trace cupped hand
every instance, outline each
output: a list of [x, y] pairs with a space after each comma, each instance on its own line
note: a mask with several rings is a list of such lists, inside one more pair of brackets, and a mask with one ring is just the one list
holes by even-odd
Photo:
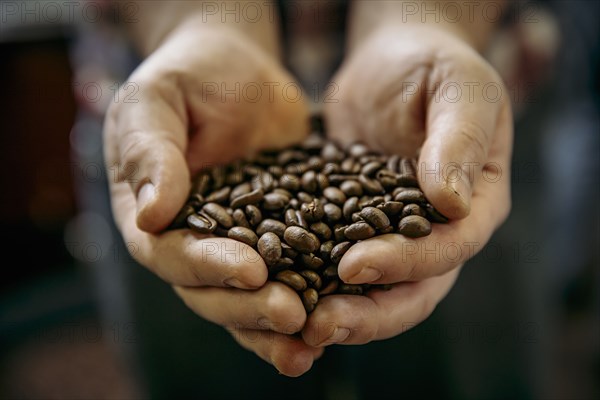
[[187, 229], [163, 232], [186, 201], [190, 188], [190, 176], [203, 167], [229, 162], [265, 147], [276, 147], [299, 141], [309, 131], [306, 105], [285, 98], [281, 88], [294, 81], [279, 65], [275, 58], [239, 32], [224, 26], [204, 26], [200, 24], [184, 24], [170, 35], [159, 48], [144, 61], [128, 80], [139, 90], [133, 98], [110, 106], [105, 125], [105, 156], [107, 167], [118, 172], [109, 184], [114, 217], [125, 240], [136, 244], [136, 260], [173, 286], [187, 305], [199, 315], [228, 329], [240, 344], [256, 353], [287, 375], [298, 375], [308, 370], [323, 349], [314, 349], [290, 334], [301, 329], [307, 318], [297, 294], [280, 283], [266, 283], [267, 267], [252, 247], [233, 240], [199, 235]]
[[360, 140], [380, 151], [418, 158], [418, 181], [428, 200], [451, 221], [447, 224], [434, 224], [431, 236], [414, 239], [395, 234], [385, 235], [358, 243], [345, 254], [338, 267], [340, 278], [347, 283], [383, 283], [394, 284], [390, 291], [372, 291], [366, 296], [332, 296], [322, 299], [302, 330], [307, 344], [319, 346], [335, 343], [356, 344], [393, 337], [427, 318], [453, 285], [462, 265], [485, 245], [494, 231], [506, 218], [510, 209], [510, 161], [512, 145], [512, 117], [506, 89], [495, 71], [478, 53], [457, 37], [436, 27], [426, 26], [387, 26], [379, 27], [354, 50], [333, 80], [338, 90], [336, 102], [326, 104], [325, 113], [328, 131], [335, 139], [344, 143]]

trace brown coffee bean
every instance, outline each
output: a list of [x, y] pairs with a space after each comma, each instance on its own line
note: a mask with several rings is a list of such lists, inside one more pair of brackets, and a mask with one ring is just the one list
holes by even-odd
[[426, 212], [417, 204], [411, 203], [413, 204], [408, 204], [404, 207], [400, 216], [400, 218], [403, 218], [410, 215], [418, 215], [424, 217], [426, 217]]
[[330, 255], [335, 245], [335, 241], [331, 240], [325, 242], [323, 242], [320, 247], [319, 252], [319, 256], [322, 260], [326, 261], [330, 260]]
[[338, 164], [329, 162], [325, 164], [322, 170], [322, 173], [326, 175], [337, 174], [341, 171], [341, 170]]
[[217, 224], [217, 226], [213, 233], [215, 235], [221, 237], [228, 237], [228, 233], [229, 229], [223, 227]]
[[384, 194], [385, 190], [379, 181], [370, 178], [362, 174], [358, 176], [358, 180], [365, 192], [375, 195], [376, 194]]
[[298, 192], [296, 196], [300, 202], [301, 201], [303, 203], [309, 203], [313, 201], [314, 197], [311, 195], [305, 192]]
[[210, 175], [205, 172], [196, 176], [192, 183], [192, 190], [191, 188], [192, 193], [196, 193], [201, 195], [205, 195], [208, 191], [210, 187], [211, 180]]
[[271, 211], [283, 209], [288, 203], [288, 198], [280, 193], [271, 192], [264, 195], [263, 204], [263, 209]]
[[238, 165], [237, 167], [232, 165], [232, 167], [233, 171], [228, 173], [227, 174], [225, 180], [225, 184], [231, 186], [235, 186], [243, 182], [244, 178], [244, 175], [240, 167]]
[[415, 169], [414, 161], [408, 158], [402, 158], [399, 164], [399, 170], [400, 174], [404, 174], [416, 176], [416, 167]]
[[270, 165], [267, 170], [273, 177], [278, 178], [282, 176], [284, 172], [282, 167], [277, 165]]
[[346, 200], [346, 196], [343, 191], [338, 188], [334, 187], [328, 187], [323, 190], [323, 194], [325, 198], [331, 202], [340, 206], [342, 206]]
[[388, 228], [390, 225], [390, 221], [387, 215], [382, 211], [374, 207], [364, 207], [360, 212], [360, 216], [367, 222], [371, 225], [378, 229], [382, 230]]
[[323, 205], [319, 199], [313, 199], [310, 203], [306, 203], [301, 205], [300, 211], [305, 220], [310, 223], [320, 221], [324, 217], [325, 213]]
[[259, 224], [262, 220], [262, 214], [259, 208], [254, 205], [247, 205], [245, 208], [245, 213], [251, 226], [255, 226]]
[[397, 185], [405, 187], [418, 187], [418, 181], [416, 176], [408, 174], [399, 174], [396, 179]]
[[291, 174], [299, 176], [301, 176], [306, 172], [309, 170], [308, 164], [305, 162], [298, 162], [300, 163], [295, 163], [287, 165], [284, 170], [286, 174]]
[[352, 173], [357, 173], [360, 169], [360, 164], [353, 158], [347, 158], [341, 162], [340, 167], [341, 171], [345, 173], [351, 174]]
[[324, 262], [322, 259], [316, 256], [312, 253], [308, 254], [301, 254], [299, 255], [300, 261], [306, 267], [311, 269], [316, 270], [323, 266]]
[[231, 192], [229, 198], [230, 202], [234, 199], [242, 195], [249, 193], [252, 189], [252, 188], [249, 182], [243, 182], [234, 187]]
[[338, 264], [342, 257], [348, 250], [352, 245], [352, 243], [348, 241], [347, 241], [336, 244], [331, 251], [330, 259], [334, 264]]
[[262, 235], [258, 241], [257, 246], [258, 251], [261, 256], [265, 261], [266, 265], [275, 265], [279, 260], [282, 256], [282, 244], [280, 239], [275, 233], [271, 232], [267, 232]]
[[345, 157], [344, 153], [333, 143], [328, 143], [323, 146], [321, 153], [321, 157], [327, 162], [338, 162], [342, 161]]
[[317, 191], [318, 187], [317, 177], [315, 171], [306, 171], [302, 176], [301, 181], [301, 185], [304, 191], [308, 192], [309, 193], [314, 193]]
[[320, 157], [316, 156], [311, 156], [307, 161], [308, 168], [316, 172], [321, 171], [325, 163], [324, 162]]
[[339, 281], [336, 279], [330, 282], [321, 290], [320, 290], [318, 294], [322, 297], [327, 295], [332, 294], [336, 291], [339, 284]]
[[344, 230], [344, 235], [350, 240], [363, 240], [374, 236], [376, 233], [375, 229], [372, 226], [365, 222], [355, 222], [347, 227], [345, 231]]
[[179, 229], [187, 227], [187, 220], [190, 215], [195, 214], [195, 208], [192, 206], [187, 204], [183, 206], [183, 207], [176, 216], [170, 225], [170, 229]]
[[314, 233], [319, 239], [321, 241], [326, 241], [330, 239], [332, 235], [332, 232], [330, 228], [326, 223], [322, 222], [315, 222], [317, 223], [312, 223], [310, 226], [310, 231]]
[[300, 179], [297, 175], [291, 174], [283, 174], [279, 179], [279, 183], [280, 187], [294, 192], [299, 190], [300, 186]]
[[370, 207], [375, 207], [385, 202], [385, 198], [382, 196], [374, 196], [372, 197], [368, 196], [364, 196], [360, 199], [359, 204], [359, 208]]
[[307, 290], [303, 291], [301, 297], [303, 305], [307, 313], [309, 313], [313, 311], [316, 307], [318, 300], [319, 296], [317, 290], [316, 290], [312, 288], [308, 288]]
[[322, 280], [318, 273], [312, 270], [304, 270], [299, 272], [300, 275], [307, 281], [308, 285], [316, 289], [316, 290], [320, 290], [322, 286]]
[[353, 224], [355, 222], [364, 221], [363, 217], [361, 216], [359, 212], [356, 212], [352, 214], [352, 220]]
[[362, 174], [369, 177], [373, 176], [382, 166], [380, 162], [376, 161], [370, 161], [363, 166], [360, 172]]
[[262, 201], [264, 197], [264, 191], [259, 188], [252, 191], [246, 194], [240, 196], [236, 198], [231, 201], [231, 208], [238, 208], [243, 207], [250, 204], [255, 205]]
[[328, 203], [324, 205], [325, 218], [330, 224], [334, 223], [338, 221], [342, 218], [342, 211], [340, 207], [332, 203]]
[[426, 201], [426, 200], [422, 191], [418, 189], [406, 189], [401, 191], [395, 196], [394, 200], [396, 201], [403, 202], [405, 205], [411, 203], [422, 203]]
[[290, 258], [286, 257], [282, 257], [277, 261], [275, 265], [271, 266], [268, 266], [269, 272], [271, 273], [291, 269], [294, 265], [294, 261]]
[[281, 188], [276, 188], [271, 191], [274, 193], [279, 194], [285, 197], [286, 197], [288, 203], [289, 201], [289, 200], [293, 198], [293, 196], [288, 190]]
[[188, 226], [193, 230], [199, 233], [206, 234], [212, 233], [216, 230], [217, 226], [217, 221], [216, 221], [208, 215], [202, 212], [197, 214], [195, 213], [188, 216], [187, 221]]
[[273, 189], [275, 180], [273, 176], [269, 173], [265, 171], [261, 171], [258, 175], [253, 176], [251, 183], [252, 187], [254, 190], [258, 189], [262, 189], [265, 193]]
[[358, 197], [351, 197], [344, 203], [343, 208], [343, 215], [346, 220], [347, 221], [351, 221], [352, 215], [360, 210], [358, 203], [359, 201]]
[[216, 203], [206, 203], [202, 208], [203, 212], [211, 217], [215, 220], [222, 226], [227, 229], [232, 227], [234, 223], [232, 217], [227, 212], [225, 208]]
[[359, 182], [358, 182], [354, 180], [348, 180], [341, 183], [340, 186], [341, 191], [345, 194], [350, 197], [355, 196], [362, 196], [363, 192], [363, 189]]
[[314, 252], [319, 248], [320, 244], [319, 240], [314, 234], [309, 232], [305, 229], [301, 227], [295, 226], [290, 226], [285, 229], [283, 237], [287, 244], [296, 250], [302, 253], [310, 253]]
[[361, 143], [355, 143], [350, 146], [348, 150], [349, 155], [357, 158], [368, 154], [369, 152], [368, 148], [363, 144]]
[[398, 226], [398, 233], [411, 238], [416, 238], [426, 236], [431, 233], [431, 225], [429, 221], [421, 216], [415, 215], [411, 215], [401, 219]]
[[187, 205], [193, 206], [196, 211], [200, 209], [205, 203], [205, 200], [203, 196], [197, 193], [193, 193], [192, 195], [191, 193], [187, 201]]
[[293, 271], [289, 270], [279, 271], [275, 276], [275, 280], [276, 280], [285, 284], [293, 289], [297, 291], [303, 291], [307, 289], [307, 283], [305, 279], [299, 274]]
[[228, 237], [235, 240], [242, 242], [252, 247], [256, 246], [258, 239], [257, 235], [251, 229], [240, 226], [236, 226], [229, 229], [228, 233]]
[[392, 217], [398, 215], [402, 210], [404, 206], [404, 204], [400, 202], [392, 201], [385, 201], [384, 203], [377, 205], [377, 208], [381, 209], [388, 217]]
[[206, 197], [206, 201], [209, 202], [221, 203], [221, 204], [227, 201], [231, 192], [231, 188], [230, 186], [226, 186], [212, 193]]
[[429, 220], [435, 223], [446, 223], [448, 222], [448, 218], [443, 215], [438, 211], [430, 204], [426, 203], [424, 206], [426, 212]]
[[341, 242], [345, 240], [346, 240], [345, 231], [348, 226], [349, 225], [345, 225], [337, 224], [334, 227], [334, 238], [336, 242]]
[[225, 169], [223, 166], [216, 166], [211, 169], [212, 185], [213, 190], [217, 190], [221, 188], [225, 183], [226, 174]]
[[325, 140], [321, 134], [317, 133], [312, 133], [308, 136], [304, 140], [299, 146], [304, 150], [309, 151], [320, 151], [325, 144]]
[[338, 269], [336, 265], [330, 265], [324, 269], [322, 273], [322, 277], [328, 280], [331, 279], [337, 279], [339, 278], [338, 273]]
[[285, 242], [281, 242], [282, 254], [283, 257], [287, 257], [293, 259], [294, 259], [300, 254]]
[[393, 155], [388, 158], [386, 166], [388, 170], [393, 171], [391, 172], [398, 173], [399, 171], [399, 166], [400, 156], [396, 155]]
[[232, 217], [235, 225], [247, 228], [250, 228], [251, 226], [246, 217], [245, 213], [240, 209], [235, 209], [232, 215]]
[[361, 295], [363, 294], [363, 290], [362, 285], [350, 284], [340, 283], [337, 288], [336, 292], [341, 294], [356, 295]]
[[286, 225], [278, 220], [270, 219], [263, 219], [258, 225], [256, 229], [256, 233], [261, 236], [267, 232], [272, 232], [281, 238], [283, 238], [286, 229]]
[[332, 174], [328, 176], [331, 185], [335, 185], [336, 186], [340, 185], [344, 182], [349, 180], [358, 181], [359, 176], [355, 174], [348, 174], [350, 175], [343, 174]]

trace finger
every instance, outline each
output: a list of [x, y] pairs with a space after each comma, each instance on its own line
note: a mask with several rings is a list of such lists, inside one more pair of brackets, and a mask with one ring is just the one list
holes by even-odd
[[373, 290], [365, 296], [328, 296], [319, 301], [317, 308], [310, 315], [302, 332], [303, 338], [308, 345], [319, 347], [334, 344], [363, 344], [375, 340], [382, 340], [395, 336], [420, 323], [432, 313], [435, 307], [448, 292], [452, 286], [458, 274], [458, 268], [445, 275], [418, 282], [403, 283], [395, 284], [389, 291], [379, 290]]
[[309, 371], [313, 364], [323, 353], [324, 349], [311, 347], [300, 338], [271, 331], [257, 330], [242, 329], [238, 330], [229, 330], [236, 341], [243, 347], [255, 353], [262, 359], [275, 367], [279, 373], [291, 377], [297, 377]]
[[269, 282], [262, 287], [254, 291], [236, 289], [175, 287], [175, 291], [184, 301], [189, 308], [202, 317], [219, 325], [232, 329], [270, 330], [286, 334], [292, 334], [301, 330], [306, 320], [306, 313], [299, 297], [293, 290], [278, 282]]
[[159, 85], [141, 81], [137, 82], [138, 94], [137, 102], [113, 104], [107, 115], [105, 131], [107, 138], [106, 159], [108, 169], [113, 172], [113, 184], [127, 183], [135, 197], [136, 221], [139, 228], [148, 232], [157, 232], [167, 227], [184, 203], [190, 189], [190, 176], [184, 156], [187, 140], [186, 119], [183, 104], [173, 85]]
[[[443, 78], [436, 92], [430, 96], [427, 111], [427, 128], [426, 139], [421, 150], [418, 166], [419, 172], [419, 181], [426, 196], [441, 213], [452, 219], [463, 218], [469, 214], [471, 207], [471, 199], [475, 185], [481, 178], [482, 170], [489, 160], [490, 149], [497, 135], [503, 107], [509, 107], [504, 87], [496, 82], [502, 82], [488, 68], [464, 66], [461, 71]], [[483, 87], [487, 87], [493, 83], [495, 88], [499, 88], [502, 99], [488, 97]], [[457, 95], [450, 95], [450, 87], [467, 88], [475, 84], [480, 90], [462, 91]]]

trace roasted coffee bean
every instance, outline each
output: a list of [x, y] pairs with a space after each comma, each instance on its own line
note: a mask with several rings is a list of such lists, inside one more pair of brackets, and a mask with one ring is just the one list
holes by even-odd
[[228, 237], [244, 243], [252, 247], [256, 246], [257, 242], [258, 242], [258, 238], [255, 232], [248, 228], [240, 226], [236, 226], [229, 229], [228, 233]]
[[348, 159], [343, 160], [340, 165], [340, 168], [343, 173], [352, 174], [358, 173], [359, 170], [360, 172], [360, 165], [355, 159], [351, 158], [346, 158]]
[[360, 172], [362, 174], [369, 177], [373, 176], [382, 166], [380, 162], [376, 161], [370, 161], [363, 166]]
[[204, 172], [195, 177], [192, 183], [192, 192], [202, 195], [206, 194], [210, 188], [210, 184], [211, 180], [210, 175]]
[[176, 229], [185, 228], [187, 225], [187, 220], [189, 216], [195, 213], [195, 209], [192, 205], [184, 205], [170, 225], [170, 229]]
[[284, 172], [282, 167], [277, 165], [270, 165], [267, 170], [273, 177], [278, 178], [282, 176]]
[[300, 211], [307, 222], [311, 223], [312, 222], [318, 222], [324, 217], [325, 213], [324, 208], [322, 204], [319, 199], [313, 199], [310, 203], [306, 203], [301, 205]]
[[192, 206], [197, 211], [205, 204], [205, 200], [203, 196], [202, 195], [197, 193], [194, 193], [190, 195], [186, 204]]
[[408, 204], [404, 207], [400, 216], [400, 218], [403, 218], [410, 215], [418, 215], [424, 217], [426, 216], [426, 212], [417, 204], [411, 203], [413, 204]]
[[398, 233], [408, 237], [415, 238], [426, 236], [431, 233], [431, 225], [429, 221], [425, 218], [421, 216], [417, 215], [411, 215], [401, 219], [398, 228]]
[[364, 197], [360, 199], [359, 204], [359, 208], [370, 207], [375, 207], [385, 202], [385, 198], [382, 196], [376, 196], [372, 197], [368, 196], [362, 196]]
[[363, 294], [363, 290], [362, 285], [340, 283], [337, 288], [337, 293], [344, 294], [357, 295], [361, 295]]
[[193, 230], [199, 233], [205, 234], [209, 234], [215, 231], [217, 227], [217, 223], [214, 219], [207, 215], [201, 212], [197, 214], [195, 213], [188, 216], [187, 221], [188, 226]]
[[235, 209], [232, 215], [232, 217], [235, 225], [247, 228], [251, 228], [251, 226], [246, 217], [245, 213], [240, 209]]
[[358, 175], [354, 174], [347, 175], [339, 174], [332, 174], [328, 176], [331, 185], [340, 185], [344, 182], [350, 180], [352, 180], [357, 181], [359, 177]]
[[276, 272], [291, 269], [294, 265], [294, 260], [288, 257], [283, 257], [278, 260], [276, 264], [272, 266], [268, 266], [269, 271], [272, 272]]
[[324, 174], [320, 173], [317, 173], [316, 178], [318, 190], [322, 192], [325, 189], [329, 187], [329, 181], [328, 177]]
[[319, 252], [319, 257], [326, 262], [330, 261], [330, 255], [332, 250], [335, 245], [335, 241], [331, 240], [325, 242], [323, 242], [320, 247]]
[[330, 252], [330, 257], [331, 261], [335, 264], [338, 264], [342, 257], [348, 250], [352, 245], [352, 243], [348, 241], [347, 241], [336, 244]]
[[233, 227], [233, 218], [227, 212], [227, 210], [220, 205], [216, 203], [206, 203], [202, 208], [203, 212], [211, 217], [215, 220], [222, 226], [227, 229]]
[[296, 196], [297, 196], [298, 200], [302, 202], [303, 203], [309, 203], [313, 201], [314, 197], [311, 195], [305, 192], [298, 192]]
[[292, 191], [296, 191], [299, 190], [300, 186], [300, 179], [297, 175], [291, 174], [283, 174], [279, 179], [279, 186], [284, 189]]
[[314, 234], [309, 232], [305, 229], [301, 227], [295, 226], [289, 226], [285, 231], [283, 236], [286, 243], [296, 250], [302, 253], [310, 253], [314, 252], [319, 248], [320, 244], [319, 240]]
[[316, 133], [312, 133], [307, 137], [304, 140], [300, 145], [303, 150], [310, 151], [320, 151], [325, 144], [325, 140], [320, 134], [315, 132]]
[[358, 178], [358, 180], [365, 192], [374, 195], [380, 194], [384, 194], [385, 190], [380, 182], [375, 179], [372, 179], [362, 173]]
[[217, 190], [221, 188], [225, 183], [226, 174], [225, 169], [223, 166], [216, 166], [211, 169], [212, 184], [212, 188], [213, 190]]
[[361, 216], [359, 212], [356, 212], [352, 214], [352, 218], [351, 219], [353, 223], [355, 222], [364, 221], [363, 217]]
[[339, 277], [338, 274], [338, 270], [336, 265], [330, 265], [324, 269], [322, 273], [322, 277], [329, 280], [330, 279], [336, 279]]
[[324, 262], [322, 259], [316, 256], [312, 253], [308, 254], [300, 254], [300, 260], [303, 265], [311, 269], [316, 270], [323, 266]]
[[261, 236], [267, 232], [272, 232], [281, 238], [283, 238], [286, 229], [286, 225], [278, 220], [270, 219], [263, 219], [258, 225], [256, 229], [256, 233]]
[[405, 187], [418, 187], [418, 181], [416, 176], [408, 174], [399, 174], [396, 179], [398, 185]]
[[341, 242], [345, 240], [346, 240], [345, 231], [348, 226], [348, 225], [335, 224], [337, 225], [334, 228], [334, 238], [336, 242]]
[[322, 173], [326, 175], [337, 174], [341, 171], [341, 170], [338, 164], [334, 163], [326, 163], [322, 170]]
[[398, 215], [402, 210], [404, 206], [404, 204], [400, 202], [394, 201], [385, 201], [384, 203], [377, 205], [377, 208], [382, 210], [388, 217], [392, 217]]
[[365, 222], [355, 222], [347, 227], [344, 232], [345, 237], [351, 240], [363, 240], [375, 236], [376, 232], [372, 226]]
[[283, 209], [288, 202], [288, 198], [280, 193], [271, 192], [264, 195], [263, 204], [263, 209], [271, 211]]
[[307, 313], [309, 313], [313, 311], [316, 307], [318, 300], [319, 296], [317, 291], [313, 288], [308, 288], [307, 290], [303, 291], [301, 296], [303, 305]]
[[277, 163], [282, 166], [286, 165], [292, 162], [297, 162], [305, 160], [307, 157], [306, 153], [300, 151], [294, 150], [283, 150], [277, 157]]
[[348, 180], [341, 183], [340, 186], [341, 191], [344, 192], [345, 195], [350, 197], [355, 196], [362, 196], [363, 192], [363, 189], [361, 185], [358, 181], [352, 180]]
[[340, 282], [336, 279], [330, 282], [321, 290], [317, 293], [321, 296], [324, 296], [335, 293], [338, 287], [339, 283]]
[[348, 150], [349, 155], [356, 158], [363, 156], [368, 154], [369, 152], [368, 148], [363, 144], [361, 143], [355, 143], [350, 146]]
[[360, 209], [358, 204], [359, 200], [358, 197], [351, 197], [344, 203], [343, 208], [343, 214], [344, 218], [348, 221], [350, 221], [352, 217], [352, 214], [359, 211]]
[[267, 265], [275, 265], [279, 260], [282, 256], [282, 244], [280, 239], [275, 233], [271, 232], [267, 232], [261, 236], [258, 240], [257, 247], [259, 253], [264, 260]]
[[404, 174], [416, 176], [416, 169], [411, 159], [407, 158], [404, 158], [400, 160], [399, 166], [399, 170], [400, 174]]
[[323, 146], [321, 153], [321, 157], [327, 162], [338, 162], [342, 161], [345, 157], [344, 153], [333, 143], [328, 143]]
[[255, 205], [262, 201], [264, 197], [264, 191], [259, 188], [252, 191], [246, 194], [240, 196], [236, 198], [231, 201], [231, 208], [238, 208], [246, 206], [251, 204]]
[[319, 239], [321, 241], [326, 241], [330, 239], [332, 235], [332, 232], [329, 226], [325, 223], [320, 221], [321, 222], [312, 223], [310, 226], [310, 231], [314, 233]]
[[330, 224], [334, 223], [338, 221], [342, 218], [342, 211], [340, 207], [332, 203], [328, 203], [324, 205], [325, 218]]
[[334, 187], [328, 187], [323, 190], [323, 194], [326, 199], [331, 202], [340, 206], [342, 206], [346, 200], [346, 196], [343, 191], [338, 188]]
[[231, 188], [230, 186], [226, 186], [212, 193], [206, 197], [206, 202], [225, 203], [228, 199], [231, 192]]
[[274, 180], [273, 176], [269, 173], [265, 171], [260, 171], [262, 172], [254, 176], [251, 181], [252, 188], [255, 190], [258, 189], [262, 189], [266, 193], [274, 188]]
[[304, 191], [308, 192], [309, 193], [314, 193], [316, 192], [318, 188], [317, 175], [314, 171], [311, 170], [306, 172], [302, 175], [301, 181], [301, 185]]
[[250, 225], [255, 226], [259, 224], [262, 220], [262, 214], [259, 208], [254, 205], [247, 205], [245, 208], [245, 213], [247, 217], [250, 224]]
[[239, 184], [242, 183], [244, 179], [244, 175], [240, 167], [235, 165], [231, 166], [232, 171], [227, 174], [225, 180], [225, 184], [230, 186], [234, 186]]
[[407, 189], [402, 191], [401, 191], [395, 196], [394, 200], [397, 201], [405, 203], [403, 204], [416, 203], [421, 203], [425, 202], [425, 198], [423, 192], [418, 189]]
[[248, 182], [244, 182], [239, 184], [232, 189], [229, 197], [230, 201], [230, 203], [234, 199], [242, 195], [249, 193], [252, 189], [251, 184]]
[[388, 158], [386, 166], [387, 166], [387, 169], [395, 173], [399, 173], [399, 166], [400, 156], [396, 155], [393, 155]]
[[299, 272], [300, 275], [307, 281], [308, 285], [312, 287], [317, 290], [320, 290], [322, 286], [322, 280], [318, 273], [313, 270], [304, 270]]
[[271, 191], [274, 193], [276, 193], [286, 197], [287, 202], [292, 199], [293, 195], [287, 190], [282, 188], [276, 188]]
[[380, 230], [387, 229], [390, 225], [390, 221], [387, 215], [382, 211], [374, 207], [364, 207], [360, 212], [360, 216], [367, 222], [371, 225]]
[[312, 170], [316, 172], [322, 170], [325, 163], [324, 163], [323, 159], [317, 156], [311, 156], [307, 161], [307, 163], [309, 170]]
[[229, 229], [223, 227], [217, 224], [217, 226], [213, 233], [217, 236], [222, 237], [228, 237], [228, 233]]
[[285, 284], [293, 289], [297, 291], [303, 291], [307, 289], [307, 283], [305, 279], [301, 275], [296, 272], [289, 270], [279, 271], [275, 276], [275, 280], [276, 280]]

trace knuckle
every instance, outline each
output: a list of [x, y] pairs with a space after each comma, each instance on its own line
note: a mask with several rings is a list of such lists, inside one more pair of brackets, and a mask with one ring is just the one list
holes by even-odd
[[[267, 294], [264, 304], [263, 313], [265, 317], [269, 319], [272, 323], [282, 327], [288, 333], [292, 333], [301, 330], [306, 320], [306, 315], [303, 308], [299, 303], [299, 299], [296, 301], [291, 300], [290, 291], [286, 288], [279, 285], [272, 285], [272, 289]], [[294, 294], [293, 296], [298, 297]]]

